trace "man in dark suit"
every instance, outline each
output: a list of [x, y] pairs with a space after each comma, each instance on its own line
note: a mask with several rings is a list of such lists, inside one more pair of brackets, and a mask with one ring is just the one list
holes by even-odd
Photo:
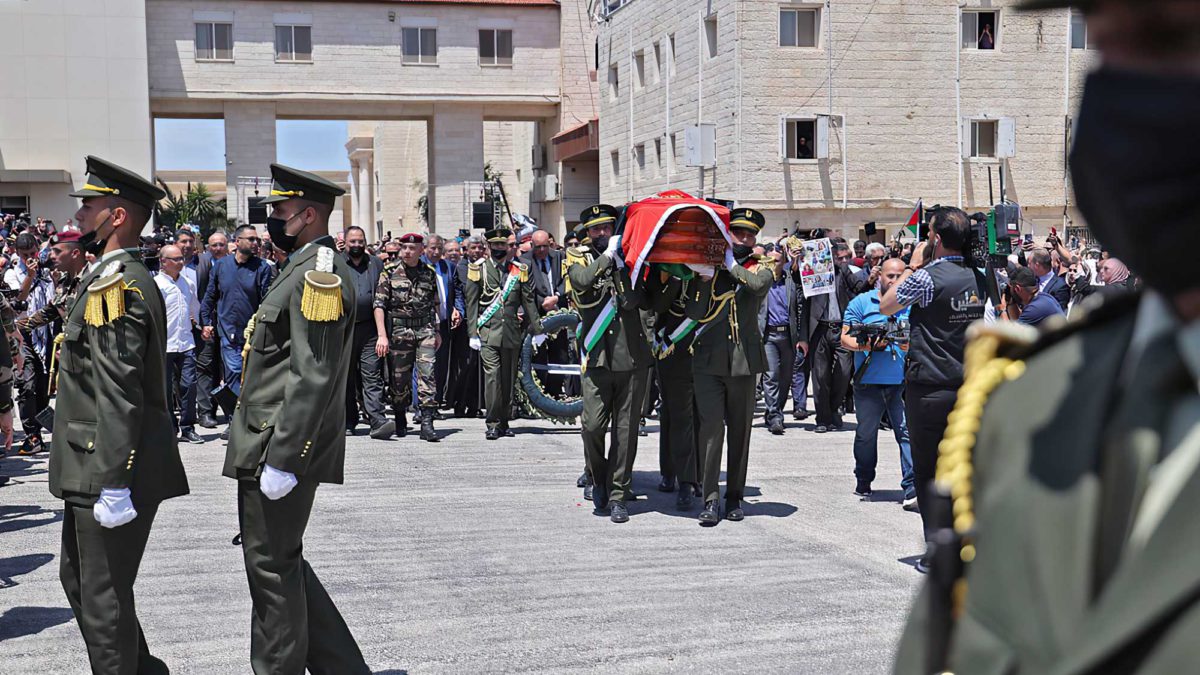
[[[539, 230], [532, 235], [530, 251], [522, 256], [521, 261], [530, 267], [533, 284], [535, 301], [539, 310], [539, 317], [565, 306], [563, 266], [564, 253], [553, 249], [551, 245], [549, 233]], [[534, 363], [566, 363], [569, 357], [566, 331], [562, 331], [554, 339], [547, 342], [544, 349], [534, 358]], [[547, 375], [542, 377], [547, 393], [556, 396], [562, 393], [563, 379], [562, 375]]]
[[803, 315], [804, 299], [800, 286], [786, 270], [783, 251], [775, 251], [768, 255], [774, 260], [774, 279], [759, 310], [758, 317], [759, 329], [763, 336], [767, 362], [762, 383], [765, 409], [764, 420], [772, 434], [779, 435], [784, 434], [784, 418], [782, 409], [790, 390], [796, 353], [804, 354], [807, 350], [807, 341], [800, 327], [806, 323]]
[[[452, 369], [451, 379], [454, 383], [450, 396], [452, 403], [455, 417], [476, 417], [480, 415], [483, 405], [482, 370], [478, 352], [469, 347], [469, 337], [465, 322], [460, 321], [458, 328], [452, 329]], [[457, 264], [454, 280], [457, 288], [455, 292], [455, 308], [461, 318], [466, 316], [466, 305], [463, 290], [467, 281], [468, 267], [470, 263], [480, 260], [485, 254], [487, 247], [483, 237], [474, 234], [463, 242], [465, 253]]]
[[836, 241], [833, 245], [835, 263], [834, 280], [835, 293], [812, 296], [804, 300], [804, 314], [807, 319], [807, 352], [812, 358], [811, 374], [816, 410], [816, 433], [822, 433], [843, 428], [838, 407], [847, 394], [853, 367], [853, 355], [840, 346], [843, 313], [849, 303], [859, 293], [860, 283], [848, 266], [853, 253], [844, 241]]
[[[203, 340], [199, 326], [193, 330], [197, 348], [196, 362], [197, 380], [197, 409], [199, 425], [206, 428], [215, 428], [218, 423], [215, 416], [215, 403], [211, 393], [222, 382], [223, 364], [220, 358], [219, 340]], [[198, 298], [203, 298], [207, 289], [213, 263], [228, 255], [228, 240], [225, 232], [215, 231], [208, 239], [206, 250], [199, 255], [196, 269]]]
[[1045, 248], [1035, 248], [1028, 255], [1029, 267], [1038, 278], [1039, 293], [1053, 297], [1059, 304], [1061, 309], [1065, 312], [1071, 297], [1070, 288], [1063, 279], [1056, 274], [1052, 268], [1051, 255]]

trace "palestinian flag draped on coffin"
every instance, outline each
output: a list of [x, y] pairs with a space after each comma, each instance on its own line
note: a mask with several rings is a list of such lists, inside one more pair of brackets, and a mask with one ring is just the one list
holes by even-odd
[[629, 204], [626, 210], [622, 246], [634, 286], [644, 274], [645, 267], [651, 263], [669, 265], [693, 263], [723, 266], [726, 249], [732, 244], [728, 230], [730, 211], [726, 207], [693, 197], [682, 191], [671, 190], [643, 200]]

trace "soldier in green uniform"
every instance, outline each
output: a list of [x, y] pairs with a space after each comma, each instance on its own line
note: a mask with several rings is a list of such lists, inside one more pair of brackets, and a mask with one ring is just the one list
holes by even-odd
[[232, 419], [223, 475], [236, 479], [243, 552], [252, 599], [251, 666], [258, 675], [311, 672], [358, 674], [369, 673], [358, 646], [338, 610], [302, 554], [303, 538], [319, 483], [342, 483], [345, 448], [345, 390], [352, 354], [356, 304], [347, 261], [335, 252], [333, 238], [328, 235], [328, 219], [343, 189], [316, 175], [273, 163], [271, 194], [263, 202], [274, 205], [267, 224], [273, 244], [291, 254], [247, 327], [242, 395]]
[[692, 347], [696, 323], [684, 316], [689, 290], [697, 283], [692, 272], [685, 268], [675, 275], [663, 270], [652, 270], [646, 282], [646, 295], [649, 299], [654, 318], [651, 341], [657, 357], [655, 363], [662, 402], [660, 413], [660, 471], [666, 491], [677, 486], [677, 509], [690, 510], [700, 488], [698, 482], [699, 464], [695, 426]]
[[[631, 491], [632, 469], [638, 438], [638, 426], [647, 386], [647, 372], [652, 359], [639, 312], [645, 304], [643, 292], [632, 285], [620, 251], [620, 237], [612, 235], [618, 212], [613, 206], [601, 204], [585, 209], [581, 216], [580, 234], [589, 238], [593, 248], [582, 247], [568, 249], [565, 261], [569, 296], [581, 319], [579, 343], [583, 352], [581, 372], [583, 407], [581, 419], [583, 443], [594, 503], [599, 511], [609, 506], [611, 522], [626, 523], [629, 517], [625, 501], [634, 498]], [[605, 454], [605, 436], [612, 429], [609, 453]]]
[[78, 284], [87, 293], [67, 308], [59, 367], [61, 374], [49, 466], [50, 493], [64, 501], [60, 578], [88, 650], [93, 673], [166, 673], [166, 665], [150, 654], [135, 612], [133, 586], [156, 512], [161, 501], [189, 493], [176, 441], [167, 392], [165, 305], [139, 254], [139, 237], [163, 191], [129, 170], [89, 155], [86, 185], [71, 195], [83, 199], [75, 218], [81, 227], [83, 245], [99, 258]]
[[[421, 439], [432, 442], [440, 441], [433, 426], [436, 404], [434, 369], [435, 354], [441, 343], [437, 314], [438, 290], [435, 270], [421, 261], [425, 240], [420, 234], [406, 233], [399, 238], [400, 260], [388, 263], [380, 277], [374, 297], [374, 317], [378, 334], [376, 353], [381, 359], [391, 351], [392, 386], [391, 391], [397, 436], [404, 437], [407, 432], [406, 411], [411, 399], [413, 370], [416, 365], [418, 401], [421, 413]], [[387, 438], [373, 433], [372, 438]]]
[[728, 430], [728, 455], [726, 476], [725, 519], [739, 522], [744, 516], [741, 504], [746, 476], [750, 435], [754, 412], [756, 376], [765, 370], [765, 352], [757, 318], [760, 306], [774, 277], [770, 265], [757, 259], [752, 250], [758, 233], [765, 223], [762, 213], [749, 209], [735, 209], [731, 214], [729, 229], [732, 245], [726, 256], [725, 269], [716, 271], [700, 268], [695, 290], [691, 292], [685, 310], [686, 317], [702, 324], [695, 331], [692, 365], [699, 443], [703, 464], [703, 487], [705, 506], [699, 517], [701, 525], [711, 526], [719, 523], [719, 479], [723, 444]]
[[55, 294], [50, 302], [42, 308], [17, 322], [21, 330], [32, 330], [52, 323], [63, 318], [76, 297], [80, 276], [87, 263], [80, 241], [80, 232], [69, 230], [54, 235], [49, 256], [55, 288]]
[[468, 264], [464, 293], [467, 315], [467, 328], [470, 347], [480, 352], [485, 380], [486, 438], [491, 440], [514, 435], [508, 425], [518, 357], [523, 340], [522, 318], [518, 316], [518, 310], [523, 309], [529, 332], [540, 333], [537, 321], [538, 314], [528, 267], [519, 261], [510, 259], [509, 238], [513, 235], [510, 229], [498, 228], [485, 233], [489, 248], [489, 256]]
[[[1200, 433], [1200, 284], [1191, 255], [1200, 243], [1196, 172], [1200, 141], [1194, 127], [1200, 108], [1200, 3], [1174, 0], [1076, 1], [1087, 19], [1087, 38], [1102, 49], [1102, 66], [1087, 76], [1069, 161], [1077, 203], [1097, 241], [1143, 279], [1145, 294], [1117, 296], [1081, 313], [1078, 306], [1067, 326], [1040, 336], [981, 328], [967, 348], [964, 379], [937, 458], [934, 549], [929, 577], [914, 606], [896, 661], [896, 673], [1114, 674], [1194, 673], [1200, 660]], [[1040, 8], [1068, 3], [1037, 1], [1026, 6]]]

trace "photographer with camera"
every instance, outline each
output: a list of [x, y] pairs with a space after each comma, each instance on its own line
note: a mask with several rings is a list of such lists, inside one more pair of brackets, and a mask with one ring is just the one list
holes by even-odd
[[[895, 316], [910, 307], [911, 346], [906, 361], [905, 377], [906, 381], [905, 408], [910, 437], [917, 502], [927, 543], [935, 527], [931, 512], [932, 482], [936, 467], [938, 449], [963, 380], [963, 364], [967, 327], [984, 316], [986, 294], [983, 276], [965, 256], [977, 234], [970, 218], [962, 209], [934, 207], [929, 215], [930, 237], [916, 247], [899, 281], [882, 294], [879, 311], [886, 316]], [[928, 571], [928, 545], [926, 553], [917, 564], [918, 572]]]
[[905, 308], [893, 316], [886, 316], [880, 312], [880, 297], [897, 283], [905, 271], [905, 263], [896, 257], [883, 262], [879, 274], [880, 288], [868, 290], [852, 300], [845, 311], [841, 346], [854, 353], [855, 368], [853, 382], [857, 426], [853, 445], [856, 482], [855, 494], [864, 497], [871, 496], [878, 458], [877, 443], [880, 423], [886, 410], [899, 448], [904, 510], [917, 511], [917, 501], [904, 404], [904, 380], [905, 356], [908, 349], [908, 331], [909, 309]]
[[1034, 270], [1026, 267], [1018, 267], [1009, 276], [1009, 283], [1005, 290], [1005, 316], [1010, 320], [1036, 327], [1051, 317], [1066, 317], [1056, 298], [1040, 289], [1040, 281]]

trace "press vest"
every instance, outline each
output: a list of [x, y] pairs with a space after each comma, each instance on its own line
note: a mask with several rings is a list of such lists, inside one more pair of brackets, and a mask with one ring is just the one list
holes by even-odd
[[986, 298], [982, 291], [975, 271], [959, 263], [942, 262], [925, 268], [934, 284], [933, 301], [925, 307], [912, 305], [910, 315], [910, 349], [907, 360], [906, 377], [907, 382], [935, 387], [957, 388], [963, 381], [963, 362], [967, 328], [972, 323], [983, 318]]

